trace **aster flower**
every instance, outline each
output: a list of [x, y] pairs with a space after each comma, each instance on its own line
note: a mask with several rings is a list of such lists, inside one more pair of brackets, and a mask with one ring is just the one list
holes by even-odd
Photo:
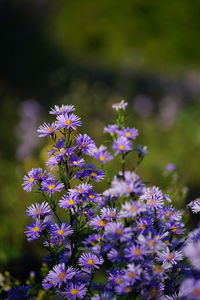
[[52, 227], [50, 231], [51, 235], [57, 237], [59, 237], [65, 239], [65, 237], [66, 237], [72, 234], [73, 232], [72, 228], [70, 227], [72, 226], [64, 222], [59, 225], [56, 224], [52, 225]]
[[56, 124], [58, 128], [64, 128], [74, 130], [76, 130], [77, 127], [82, 125], [82, 123], [79, 117], [75, 115], [72, 113], [73, 114], [58, 115], [57, 118]]
[[92, 269], [99, 269], [99, 265], [103, 264], [104, 261], [102, 257], [97, 257], [99, 256], [89, 253], [85, 252], [80, 256], [78, 264], [82, 267]]
[[42, 202], [41, 204], [37, 203], [33, 204], [27, 208], [26, 213], [26, 215], [31, 217], [33, 218], [37, 218], [39, 216], [43, 216], [43, 217], [51, 214], [51, 209], [48, 203], [46, 202]]
[[20, 286], [15, 287], [10, 290], [8, 294], [8, 298], [6, 300], [24, 299], [30, 299], [29, 295], [28, 291], [29, 293], [30, 286], [18, 285]]
[[128, 128], [125, 128], [119, 131], [118, 134], [121, 136], [123, 136], [129, 139], [135, 139], [138, 135], [139, 134], [137, 129], [133, 128], [126, 127]]
[[200, 198], [198, 198], [194, 201], [193, 201], [188, 205], [191, 209], [193, 213], [200, 213]]
[[166, 247], [165, 246], [165, 245], [163, 241], [162, 242], [163, 238], [167, 235], [167, 233], [159, 235], [160, 234], [154, 235], [151, 231], [147, 236], [141, 235], [138, 236], [138, 240], [140, 243], [141, 244], [146, 246], [146, 248], [151, 252], [149, 253], [156, 252]]
[[77, 270], [72, 267], [68, 267], [67, 270], [64, 263], [60, 263], [60, 264], [54, 266], [53, 268], [48, 274], [44, 280], [43, 279], [42, 285], [45, 290], [50, 288], [52, 287], [56, 287], [60, 288], [60, 287], [74, 276], [77, 272]]
[[84, 183], [80, 184], [73, 189], [69, 189], [69, 192], [72, 197], [77, 197], [79, 198], [90, 191], [92, 189], [92, 185], [87, 183]]
[[103, 207], [100, 212], [100, 214], [102, 218], [107, 220], [110, 221], [118, 218], [118, 212], [116, 208], [108, 207]]
[[104, 128], [104, 132], [107, 133], [114, 134], [118, 134], [120, 129], [119, 130], [119, 126], [115, 124], [111, 124], [113, 125], [108, 125], [108, 126]]
[[40, 238], [40, 235], [42, 231], [46, 228], [46, 224], [42, 221], [38, 219], [36, 219], [32, 224], [26, 227], [25, 232], [28, 241], [32, 241]]
[[50, 180], [42, 182], [42, 187], [43, 191], [45, 191], [50, 195], [52, 195], [55, 191], [59, 191], [59, 192], [64, 188], [64, 184], [62, 183], [58, 183], [57, 180]]
[[22, 185], [24, 190], [29, 191], [31, 191], [33, 187], [37, 182], [37, 181], [41, 181], [47, 178], [51, 178], [51, 176], [46, 174], [46, 171], [42, 171], [44, 170], [41, 168], [33, 168], [32, 170], [28, 172], [28, 174], [24, 176], [24, 183]]
[[120, 101], [122, 102], [117, 103], [112, 105], [112, 108], [117, 111], [120, 110], [125, 110], [127, 105], [129, 104], [123, 100]]
[[121, 252], [123, 251], [117, 250], [114, 248], [112, 248], [107, 254], [108, 259], [112, 262], [114, 263], [117, 262], [124, 262], [125, 264], [126, 260], [123, 253]]
[[176, 262], [183, 260], [183, 253], [180, 251], [170, 251], [170, 250], [167, 246], [166, 250], [162, 250], [161, 252], [158, 252], [157, 257], [158, 260], [163, 262], [163, 264], [166, 264], [170, 266], [176, 264], [178, 263]]
[[97, 149], [93, 151], [93, 157], [103, 164], [105, 164], [114, 158], [113, 157], [107, 150], [107, 147], [103, 145], [102, 144], [99, 148], [95, 148]]
[[132, 144], [126, 137], [122, 136], [118, 138], [114, 141], [112, 148], [115, 150], [116, 154], [123, 152], [127, 152], [132, 150], [133, 149]]
[[48, 112], [51, 114], [56, 115], [66, 114], [67, 112], [67, 114], [75, 110], [74, 105], [63, 105], [59, 107], [58, 105], [55, 105], [54, 108], [50, 108], [52, 109]]
[[153, 218], [147, 217], [143, 217], [139, 218], [136, 222], [137, 229], [141, 234], [145, 234], [149, 232], [152, 228], [153, 222], [154, 221]]
[[69, 195], [64, 195], [60, 201], [59, 200], [59, 205], [61, 208], [68, 209], [76, 206], [80, 201], [80, 199], [76, 196], [75, 196], [68, 194]]
[[183, 251], [185, 255], [189, 260], [191, 264], [195, 269], [200, 271], [200, 239], [199, 241], [193, 242], [188, 243], [184, 248]]
[[94, 229], [98, 230], [102, 228], [104, 228], [108, 221], [107, 220], [100, 217], [101, 216], [97, 216], [90, 219], [92, 220], [89, 221], [89, 225], [93, 227]]
[[37, 133], [38, 131], [38, 136], [40, 137], [44, 137], [46, 136], [51, 137], [54, 132], [57, 131], [57, 126], [55, 122], [51, 124], [47, 123], [45, 123], [38, 128]]
[[122, 205], [121, 208], [119, 215], [119, 217], [124, 218], [134, 218], [142, 213], [146, 211], [146, 207], [142, 204], [136, 201], [133, 201], [133, 200], [129, 202], [124, 202], [126, 203]]
[[144, 256], [148, 254], [148, 252], [145, 246], [144, 245], [130, 244], [132, 245], [127, 245], [127, 246], [124, 250], [124, 254], [126, 258], [128, 258], [131, 262], [135, 260], [144, 260]]
[[112, 293], [108, 292], [102, 292], [99, 294], [97, 294], [91, 297], [91, 300], [116, 300], [116, 298]]
[[159, 188], [154, 186], [155, 187], [146, 188], [142, 196], [140, 196], [140, 200], [146, 202], [148, 208], [150, 209], [159, 208], [163, 207], [164, 203], [165, 197], [162, 192]]
[[77, 156], [73, 156], [71, 157], [70, 157], [69, 161], [69, 165], [72, 166], [77, 167], [81, 167], [85, 164], [85, 160], [84, 159]]
[[83, 166], [84, 170], [80, 173], [78, 173], [76, 174], [76, 178], [82, 178], [87, 177], [91, 178], [96, 181], [98, 182], [104, 179], [105, 175], [103, 170], [97, 170], [95, 166], [92, 164], [88, 165]]
[[105, 239], [108, 240], [112, 241], [115, 240], [120, 240], [121, 242], [129, 240], [132, 238], [132, 229], [129, 227], [124, 227], [123, 223], [121, 222], [110, 222], [106, 224], [104, 229]]
[[78, 284], [69, 283], [71, 284], [67, 285], [66, 290], [67, 291], [61, 292], [61, 296], [62, 295], [68, 299], [83, 299], [87, 292], [87, 289], [85, 285], [81, 283], [76, 283]]
[[90, 137], [86, 134], [79, 134], [79, 135], [75, 137], [76, 141], [76, 142], [78, 146], [81, 150], [83, 154], [88, 154], [86, 155], [92, 156], [93, 152], [96, 150], [96, 146], [94, 142], [91, 137]]
[[180, 291], [182, 294], [182, 295], [187, 297], [187, 299], [191, 300], [200, 299], [200, 279], [196, 280], [193, 278], [189, 278], [184, 280], [183, 280], [180, 287]]

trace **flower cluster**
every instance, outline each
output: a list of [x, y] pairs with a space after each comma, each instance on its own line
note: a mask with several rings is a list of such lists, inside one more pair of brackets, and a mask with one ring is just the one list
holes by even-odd
[[[49, 157], [46, 164], [54, 173], [48, 172], [40, 168], [31, 170], [24, 178], [23, 188], [27, 191], [34, 189], [41, 194], [42, 199], [40, 203], [33, 204], [27, 208], [26, 215], [32, 219], [32, 223], [24, 230], [29, 242], [40, 238], [49, 254], [45, 259], [48, 265], [48, 270], [42, 282], [42, 287], [44, 291], [57, 294], [66, 299], [116, 300], [121, 299], [151, 300], [156, 299], [169, 300], [178, 299], [185, 300], [200, 299], [200, 230], [198, 229], [189, 234], [186, 240], [183, 235], [185, 230], [181, 212], [175, 209], [169, 196], [156, 186], [151, 187], [145, 184], [135, 172], [132, 165], [126, 171], [126, 157], [136, 153], [139, 164], [147, 152], [146, 147], [136, 144], [138, 129], [126, 127], [124, 114], [127, 104], [124, 100], [112, 106], [117, 113], [116, 123], [107, 126], [104, 131], [112, 137], [112, 153], [103, 145], [97, 147], [94, 141], [86, 134], [75, 133], [78, 127], [82, 125], [80, 118], [74, 114], [75, 109], [73, 105], [56, 106], [49, 112], [57, 118], [51, 125], [46, 123], [38, 128], [39, 137], [50, 137], [54, 143], [52, 149], [48, 151]], [[109, 188], [100, 194], [96, 192], [92, 182], [104, 180], [105, 176], [103, 169], [99, 169], [91, 160], [95, 160], [101, 168], [117, 156], [121, 164], [121, 168], [111, 181]], [[200, 210], [200, 204], [198, 199], [190, 204], [191, 210], [197, 214]], [[11, 300], [16, 290], [12, 290], [7, 298]], [[60, 217], [60, 210], [64, 210], [65, 220]], [[22, 287], [23, 293], [27, 294], [28, 287]], [[54, 175], [57, 170], [58, 176]], [[31, 292], [24, 299], [28, 298]]]

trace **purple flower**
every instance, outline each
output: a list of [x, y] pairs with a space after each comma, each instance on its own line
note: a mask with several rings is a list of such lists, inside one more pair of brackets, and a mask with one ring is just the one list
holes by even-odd
[[85, 164], [85, 160], [84, 159], [77, 156], [73, 156], [71, 157], [70, 157], [69, 161], [69, 165], [72, 166], [77, 167], [81, 167]]
[[103, 217], [97, 216], [92, 218], [91, 219], [89, 223], [89, 225], [93, 227], [94, 229], [98, 230], [102, 228], [104, 228], [108, 221], [107, 220], [102, 218]]
[[120, 110], [125, 110], [127, 105], [129, 104], [123, 100], [120, 101], [122, 102], [117, 103], [112, 105], [112, 108], [117, 111]]
[[69, 194], [68, 195], [64, 195], [60, 201], [59, 200], [59, 205], [61, 208], [68, 209], [76, 206], [80, 201], [80, 199], [76, 196]]
[[78, 197], [78, 198], [89, 192], [92, 188], [92, 185], [87, 183], [84, 183], [80, 184], [73, 189], [69, 189], [69, 192], [72, 197]]
[[91, 296], [91, 300], [116, 300], [116, 297], [112, 296], [114, 295], [109, 292], [102, 292], [99, 294], [97, 294], [92, 297]]
[[56, 124], [58, 128], [64, 128], [69, 129], [76, 130], [77, 127], [82, 125], [82, 123], [79, 117], [75, 115], [73, 113], [71, 114], [59, 115], [57, 116], [57, 120]]
[[26, 213], [26, 215], [31, 217], [33, 218], [37, 218], [39, 216], [43, 216], [43, 217], [51, 214], [51, 209], [48, 203], [46, 202], [42, 202], [41, 204], [37, 203], [33, 204], [27, 208]]
[[143, 195], [141, 197], [140, 195], [140, 200], [145, 201], [147, 205], [148, 208], [152, 209], [157, 208], [155, 209], [163, 207], [164, 203], [165, 197], [162, 192], [159, 188], [154, 186], [155, 187], [146, 188]]
[[122, 242], [129, 240], [132, 238], [132, 229], [129, 227], [124, 227], [123, 223], [121, 222], [114, 223], [116, 222], [110, 222], [105, 225], [105, 229], [104, 233], [105, 235], [105, 239], [112, 241], [116, 240], [120, 240]]
[[116, 154], [123, 152], [127, 152], [133, 150], [131, 141], [129, 141], [126, 137], [122, 136], [118, 138], [114, 141], [112, 148], [115, 150]]
[[127, 128], [122, 129], [124, 130], [120, 130], [118, 134], [121, 136], [123, 136], [129, 139], [135, 139], [138, 135], [139, 134], [137, 129], [133, 128], [132, 128], [127, 127]]
[[51, 110], [49, 113], [55, 115], [67, 114], [75, 110], [74, 105], [63, 105], [60, 107], [57, 105], [55, 105], [53, 109], [52, 107]]
[[64, 263], [60, 263], [60, 264], [54, 266], [52, 270], [51, 270], [43, 281], [42, 284], [44, 289], [48, 289], [52, 287], [58, 287], [60, 288], [62, 284], [67, 282], [67, 280], [70, 280], [77, 272], [77, 270], [71, 267], [66, 268]]
[[103, 207], [100, 212], [102, 218], [107, 220], [110, 221], [118, 218], [118, 212], [116, 208], [108, 207]]
[[133, 201], [133, 200], [129, 202], [124, 202], [126, 203], [121, 206], [121, 210], [119, 214], [121, 218], [135, 218], [135, 217], [143, 212], [147, 211], [146, 210], [145, 206], [137, 201]]
[[142, 272], [141, 266], [139, 265], [135, 265], [133, 262], [132, 264], [128, 264], [127, 267], [127, 271], [126, 269], [125, 273], [122, 278], [126, 279], [124, 280], [130, 282], [132, 284], [138, 279], [139, 279]]
[[97, 170], [95, 166], [91, 164], [90, 165], [86, 165], [85, 164], [84, 169], [81, 173], [77, 173], [76, 176], [76, 178], [82, 178], [87, 177], [91, 178], [96, 181], [98, 182], [104, 179], [105, 175], [103, 170]]
[[46, 228], [46, 224], [40, 220], [38, 219], [36, 219], [32, 224], [26, 227], [25, 232], [28, 241], [32, 241], [40, 238], [40, 235], [42, 231]]
[[46, 171], [42, 171], [44, 170], [41, 168], [33, 168], [32, 170], [28, 172], [28, 174], [24, 176], [24, 183], [22, 185], [24, 190], [29, 191], [31, 191], [33, 187], [37, 182], [37, 181], [41, 181], [40, 182], [45, 179], [52, 179], [52, 175], [46, 174]]
[[37, 131], [39, 133], [38, 135], [39, 137], [43, 137], [48, 136], [48, 137], [52, 136], [52, 135], [57, 129], [56, 123], [48, 124], [50, 123], [45, 123], [39, 127]]
[[148, 254], [146, 247], [143, 245], [137, 245], [134, 244], [127, 246], [124, 251], [125, 257], [127, 258], [131, 261], [138, 260], [142, 260], [144, 259], [144, 255]]
[[172, 163], [168, 163], [170, 164], [167, 164], [165, 168], [167, 170], [165, 171], [172, 172], [176, 170], [176, 165]]
[[63, 239], [67, 236], [71, 235], [73, 232], [72, 228], [70, 227], [72, 226], [64, 222], [59, 225], [55, 224], [56, 225], [52, 225], [51, 231], [51, 235], [57, 237], [63, 238]]
[[174, 264], [177, 264], [177, 262], [183, 260], [183, 253], [180, 251], [170, 251], [170, 250], [167, 246], [166, 250], [162, 250], [161, 252], [158, 252], [157, 257], [158, 260], [163, 262], [165, 264], [169, 266], [169, 267]]
[[19, 285], [21, 286], [14, 287], [10, 290], [8, 294], [8, 298], [4, 299], [7, 300], [24, 299], [29, 299], [29, 295], [28, 292], [30, 288], [30, 286], [29, 286]]
[[103, 145], [102, 144], [99, 148], [95, 148], [97, 149], [93, 152], [93, 157], [103, 164], [105, 164], [109, 161], [113, 159], [113, 156], [107, 151], [107, 147], [106, 147]]
[[87, 289], [85, 285], [81, 283], [75, 283], [77, 284], [71, 283], [66, 287], [66, 291], [62, 292], [61, 291], [61, 295], [68, 297], [65, 299], [83, 299], [87, 292]]
[[200, 239], [199, 241], [193, 242], [188, 243], [186, 246], [183, 250], [184, 253], [188, 258], [190, 262], [195, 269], [200, 271]]
[[96, 146], [93, 140], [86, 134], [80, 134], [75, 138], [76, 140], [76, 142], [78, 146], [81, 150], [83, 154], [88, 154], [86, 155], [92, 156], [93, 152], [94, 150], [95, 152]]
[[188, 300], [191, 300], [200, 299], [200, 279], [196, 280], [193, 278], [189, 278], [184, 280], [183, 280], [180, 287], [180, 291], [181, 291], [183, 296], [186, 296]]
[[42, 186], [43, 190], [47, 192], [50, 196], [51, 195], [56, 191], [60, 191], [59, 192], [63, 189], [64, 185], [63, 183], [58, 183], [57, 180], [53, 180], [49, 181], [50, 180], [42, 182]]
[[107, 133], [114, 134], [118, 134], [119, 132], [119, 126], [115, 124], [111, 124], [113, 125], [108, 125], [108, 126], [104, 128], [104, 132]]
[[79, 260], [78, 264], [82, 267], [92, 269], [99, 269], [99, 265], [103, 264], [104, 261], [102, 257], [99, 257], [93, 254], [84, 252], [79, 259]]
[[188, 205], [191, 209], [193, 213], [200, 213], [200, 198], [198, 198], [194, 201], [193, 201]]

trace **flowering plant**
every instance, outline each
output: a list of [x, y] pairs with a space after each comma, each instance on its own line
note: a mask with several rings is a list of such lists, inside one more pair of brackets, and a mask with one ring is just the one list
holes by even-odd
[[[15, 286], [8, 294], [7, 299], [37, 299], [38, 291], [43, 289], [47, 296], [58, 295], [63, 299], [81, 299], [102, 300], [131, 299], [142, 300], [159, 299], [166, 300], [180, 299], [185, 300], [200, 299], [200, 229], [196, 229], [186, 237], [182, 214], [174, 208], [169, 195], [163, 193], [160, 188], [147, 186], [132, 169], [126, 170], [126, 158], [136, 152], [139, 164], [147, 153], [147, 148], [135, 143], [139, 130], [125, 126], [125, 111], [127, 104], [124, 100], [112, 106], [118, 115], [115, 123], [107, 126], [104, 131], [112, 137], [112, 153], [103, 145], [97, 147], [94, 141], [86, 134], [75, 134], [77, 128], [82, 125], [81, 119], [74, 114], [74, 105], [68, 105], [56, 106], [49, 112], [57, 118], [52, 124], [45, 123], [38, 128], [39, 137], [49, 137], [53, 142], [52, 149], [48, 151], [49, 156], [47, 164], [51, 172], [38, 168], [32, 169], [24, 178], [23, 188], [28, 192], [35, 188], [44, 199], [39, 203], [33, 204], [27, 208], [26, 215], [32, 219], [32, 223], [26, 227], [25, 232], [28, 242], [40, 239], [49, 254], [45, 257], [46, 267], [43, 273], [44, 278], [39, 285], [34, 282], [27, 286]], [[92, 182], [101, 182], [105, 177], [104, 164], [117, 157], [121, 160], [121, 168], [111, 181], [108, 188], [100, 194], [96, 192]], [[200, 203], [198, 199], [189, 205], [194, 213], [200, 213]], [[101, 168], [97, 168], [90, 160], [95, 160]]]

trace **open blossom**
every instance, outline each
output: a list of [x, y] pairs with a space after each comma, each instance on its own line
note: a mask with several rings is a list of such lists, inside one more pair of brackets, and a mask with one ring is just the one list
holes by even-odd
[[70, 283], [70, 284], [66, 286], [66, 290], [60, 293], [62, 296], [67, 297], [64, 299], [74, 300], [79, 299], [83, 299], [85, 296], [87, 292], [87, 290], [86, 285], [85, 285], [82, 283]]
[[75, 110], [74, 105], [63, 105], [59, 107], [58, 105], [55, 105], [53, 109], [52, 107], [49, 113], [55, 115], [67, 114]]
[[84, 253], [80, 256], [78, 264], [82, 267], [92, 269], [99, 269], [99, 265], [103, 264], [104, 261], [102, 257], [99, 257], [93, 254], [89, 253]]
[[63, 239], [68, 236], [72, 234], [73, 232], [72, 228], [70, 227], [72, 226], [64, 222], [59, 225], [56, 224], [52, 225], [50, 232], [51, 235], [57, 237], [63, 238]]
[[88, 154], [86, 155], [92, 156], [93, 152], [96, 150], [96, 146], [94, 142], [91, 137], [90, 137], [86, 134], [81, 134], [77, 135], [75, 139], [76, 139], [76, 142], [78, 146], [81, 150], [83, 154]]
[[39, 133], [38, 135], [39, 137], [43, 137], [48, 136], [48, 137], [52, 136], [52, 135], [56, 130], [57, 132], [57, 126], [55, 122], [51, 124], [47, 123], [45, 123], [38, 128], [37, 132]]
[[55, 180], [51, 180], [50, 182], [49, 180], [47, 181], [42, 182], [42, 189], [48, 193], [50, 195], [51, 195], [56, 191], [61, 191], [63, 189], [64, 185], [63, 183], [59, 183]]
[[46, 202], [42, 202], [41, 204], [39, 203], [32, 204], [32, 205], [28, 207], [26, 211], [26, 215], [31, 217], [33, 218], [37, 218], [39, 216], [43, 216], [43, 217], [51, 214], [51, 209], [48, 203]]
[[124, 130], [120, 130], [118, 134], [121, 136], [123, 136], [129, 139], [135, 139], [138, 135], [139, 134], [137, 129], [133, 128], [132, 128], [127, 127], [127, 128], [122, 129]]
[[194, 268], [200, 271], [200, 238], [199, 241], [194, 241], [189, 243], [184, 247], [183, 251], [184, 253], [188, 258], [190, 262]]
[[91, 297], [91, 300], [104, 300], [102, 299], [107, 300], [116, 300], [116, 297], [112, 294], [108, 292], [101, 292], [99, 295], [97, 294]]
[[200, 198], [198, 198], [194, 201], [193, 201], [188, 205], [191, 209], [193, 213], [200, 213]]
[[170, 251], [170, 250], [167, 246], [166, 250], [162, 250], [161, 252], [158, 252], [157, 257], [158, 260], [163, 262], [165, 264], [170, 265], [168, 266], [175, 264], [177, 264], [177, 262], [183, 260], [183, 253], [180, 251]]
[[38, 219], [36, 219], [32, 224], [26, 227], [25, 232], [28, 241], [32, 241], [37, 239], [40, 238], [41, 232], [46, 228], [46, 224], [42, 221]]
[[195, 280], [194, 278], [189, 278], [184, 280], [183, 280], [180, 287], [180, 292], [181, 290], [182, 295], [188, 297], [185, 299], [191, 300], [200, 299], [200, 279]]
[[64, 195], [60, 201], [59, 202], [59, 206], [62, 208], [67, 209], [77, 206], [77, 205], [80, 201], [80, 199], [76, 196], [75, 196], [68, 194], [69, 195]]
[[131, 141], [129, 141], [126, 137], [122, 136], [118, 138], [114, 141], [112, 148], [116, 151], [116, 155], [117, 154], [121, 152], [127, 152], [132, 150], [133, 149]]
[[132, 236], [132, 229], [129, 227], [124, 227], [123, 223], [122, 222], [118, 222], [114, 223], [115, 222], [110, 222], [105, 225], [105, 230], [104, 232], [106, 241], [107, 240], [111, 240], [109, 241], [115, 240], [119, 240], [123, 242], [124, 241], [130, 240]]
[[79, 117], [73, 114], [73, 113], [71, 114], [59, 115], [57, 116], [57, 120], [56, 124], [58, 128], [62, 129], [63, 128], [69, 129], [76, 130], [77, 127], [82, 125], [82, 123]]
[[135, 218], [136, 216], [141, 214], [141, 213], [146, 211], [146, 208], [144, 204], [137, 201], [133, 201], [127, 202], [121, 206], [121, 210], [120, 211], [119, 216], [123, 218]]
[[149, 209], [159, 208], [163, 207], [164, 203], [165, 197], [160, 189], [154, 186], [155, 187], [146, 188], [142, 196], [140, 196], [140, 200], [145, 201]]
[[120, 129], [119, 130], [119, 126], [115, 124], [110, 124], [112, 125], [108, 125], [108, 126], [104, 128], [104, 132], [107, 133], [114, 134], [118, 134]]
[[48, 289], [52, 287], [61, 287], [62, 284], [67, 282], [67, 280], [71, 279], [77, 272], [78, 271], [71, 267], [66, 268], [64, 263], [60, 263], [60, 264], [54, 266], [52, 270], [51, 270], [43, 281], [42, 284], [44, 289]]
[[103, 164], [104, 164], [113, 159], [113, 156], [107, 151], [107, 147], [106, 147], [103, 145], [99, 146], [101, 147], [95, 149], [93, 152], [93, 157]]
[[112, 105], [112, 108], [117, 111], [120, 110], [125, 110], [127, 105], [129, 104], [123, 100], [120, 101], [122, 102], [117, 103]]

